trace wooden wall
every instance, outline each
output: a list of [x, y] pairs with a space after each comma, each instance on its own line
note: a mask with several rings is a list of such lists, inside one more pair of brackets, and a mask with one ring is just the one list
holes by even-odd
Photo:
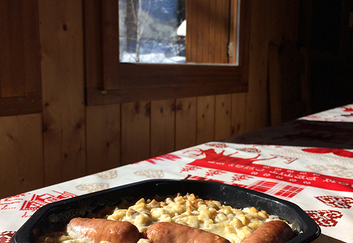
[[205, 142], [220, 139], [269, 126], [268, 89], [268, 47], [270, 42], [281, 43], [284, 38], [296, 42], [299, 6], [299, 1], [287, 0], [244, 0], [252, 2], [249, 84], [248, 93], [150, 101], [101, 106], [86, 106], [84, 102], [84, 46], [82, 22], [82, 0], [38, 0], [38, 7], [41, 61], [42, 112], [24, 115], [0, 117], [0, 198], [4, 197], [126, 164]]

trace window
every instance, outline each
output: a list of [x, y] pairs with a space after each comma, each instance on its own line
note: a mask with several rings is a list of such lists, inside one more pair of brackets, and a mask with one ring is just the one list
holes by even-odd
[[[124, 62], [120, 60], [119, 27], [119, 0], [93, 1], [86, 0], [84, 5], [85, 25], [86, 78], [87, 104], [93, 105], [159, 99], [243, 92], [247, 90], [248, 52], [249, 38], [249, 0], [186, 0], [185, 4], [187, 27], [187, 37], [185, 47], [185, 64], [170, 64], [130, 62]], [[125, 0], [129, 1], [139, 1], [137, 0]]]
[[119, 52], [120, 56], [119, 61], [122, 63], [169, 63], [175, 64], [180, 63], [185, 63], [186, 18], [185, 17], [185, 0], [119, 0]]

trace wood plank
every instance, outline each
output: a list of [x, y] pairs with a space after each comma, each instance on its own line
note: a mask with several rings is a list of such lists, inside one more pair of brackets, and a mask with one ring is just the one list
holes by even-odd
[[[215, 21], [210, 21], [209, 24], [209, 48], [208, 53], [209, 51], [208, 61], [211, 63], [215, 63], [216, 61], [215, 57], [216, 55], [216, 49], [217, 25]], [[215, 10], [217, 5], [217, 2], [215, 1], [211, 1], [210, 4], [210, 10], [211, 8], [210, 15], [210, 19], [213, 20], [217, 18], [217, 14]]]
[[84, 4], [84, 22], [85, 50], [85, 74], [86, 76], [85, 81], [86, 87], [95, 88], [102, 90], [104, 86], [101, 72], [101, 56], [100, 35], [100, 22], [96, 20], [100, 18], [100, 1], [92, 0], [85, 0], [83, 6]]
[[215, 10], [216, 12], [216, 19], [212, 21], [216, 21], [216, 41], [215, 46], [216, 44], [215, 55], [215, 63], [228, 63], [227, 48], [228, 43], [229, 39], [229, 33], [230, 15], [229, 17], [230, 12], [229, 10], [230, 4], [229, 0], [220, 0], [222, 1], [217, 1], [217, 5]]
[[237, 28], [238, 20], [238, 2], [241, 0], [230, 0], [230, 14], [229, 33], [229, 43], [233, 43], [233, 52], [228, 55], [228, 63], [234, 64], [238, 64], [238, 59], [237, 54], [238, 52], [237, 43], [239, 39]]
[[0, 117], [0, 151], [2, 163], [0, 163], [0, 180], [1, 184], [0, 191], [0, 198], [2, 198], [18, 194], [44, 186], [44, 179], [43, 156], [41, 131], [42, 127], [42, 114], [33, 114], [28, 115], [5, 117]]
[[39, 0], [39, 9], [40, 31], [42, 54], [42, 77], [43, 99], [43, 131], [45, 174], [45, 184], [47, 185], [75, 178], [86, 174], [85, 139], [85, 118], [84, 95], [83, 40], [82, 17], [82, 1], [76, 0], [49, 1], [43, 0]]
[[194, 31], [197, 27], [197, 22], [193, 21], [194, 17], [198, 16], [198, 11], [196, 11], [196, 9], [195, 5], [196, 1], [186, 1], [186, 10], [187, 32], [187, 41], [185, 42], [186, 48], [186, 62], [195, 62], [196, 60], [197, 55], [196, 54], [195, 49], [197, 49], [197, 38], [195, 38], [195, 34], [198, 33]]
[[0, 8], [2, 12], [0, 19], [0, 44], [1, 48], [0, 63], [1, 68], [0, 77], [0, 116], [19, 115], [23, 114], [36, 113], [42, 111], [41, 92], [41, 83], [40, 60], [37, 1], [36, 0], [22, 1], [11, 1], [7, 0], [0, 2]]
[[0, 101], [0, 116], [8, 116], [21, 115], [35, 113], [40, 113], [42, 110], [42, 93], [40, 92], [29, 92], [31, 93], [27, 93], [25, 97], [13, 97], [1, 98]]
[[[1, 37], [5, 36], [5, 48], [3, 49], [5, 53], [6, 60], [1, 59], [0, 63], [3, 71], [1, 72], [5, 72], [4, 78], [1, 78], [1, 97], [25, 96], [25, 61], [23, 57], [25, 52], [24, 47], [24, 31], [22, 25], [22, 15], [23, 7], [21, 1], [1, 1], [1, 10], [8, 14], [4, 14], [5, 19], [0, 19], [5, 22], [0, 25], [3, 26], [0, 30]], [[2, 66], [3, 62], [7, 62], [8, 63]]]
[[200, 97], [197, 97], [197, 111], [196, 139], [196, 143], [199, 144], [214, 140], [215, 138], [215, 97], [217, 96], [204, 96]]
[[[198, 40], [203, 42], [199, 44], [200, 46], [202, 43], [203, 48], [202, 51], [199, 51], [199, 59], [201, 63], [211, 63], [209, 57], [209, 52], [210, 44], [209, 40], [210, 34], [209, 35], [210, 30], [210, 26], [208, 22], [209, 18], [210, 20], [210, 15], [211, 9], [212, 8], [208, 7], [202, 10], [202, 18], [198, 18], [199, 22], [199, 29], [202, 30], [201, 36], [205, 38]], [[203, 0], [203, 5], [208, 6], [210, 6], [212, 0]], [[206, 25], [203, 23], [207, 23]]]
[[265, 1], [255, 0], [252, 3], [251, 13], [250, 40], [251, 41], [250, 46], [249, 61], [250, 59], [249, 68], [249, 80], [246, 116], [246, 131], [252, 131], [268, 126], [268, 111], [267, 78], [268, 47], [269, 39], [272, 38], [271, 33], [277, 26], [271, 26], [271, 20], [275, 15], [272, 11], [272, 4], [274, 0], [263, 2]]
[[176, 150], [177, 150], [192, 146], [196, 144], [196, 97], [192, 97], [190, 98], [182, 98], [176, 100], [176, 126], [175, 131], [176, 135], [176, 142], [175, 146]]
[[[120, 81], [119, 72], [120, 68], [116, 68], [119, 67], [119, 57], [120, 56], [119, 49], [119, 16], [118, 18], [119, 10], [118, 12], [119, 1], [113, 0], [100, 1], [101, 5], [102, 13], [101, 28], [98, 30], [103, 32], [101, 37], [102, 41], [101, 45], [103, 46], [102, 51], [102, 59], [99, 61], [103, 62], [102, 69], [103, 76], [104, 88], [107, 88], [112, 82], [119, 86]], [[113, 49], [108, 47], [117, 47]]]
[[122, 136], [121, 161], [123, 165], [128, 164], [142, 160], [150, 158], [150, 108], [150, 102], [132, 102], [130, 103], [122, 104], [121, 125], [122, 126], [121, 130]]
[[86, 128], [87, 150], [87, 174], [95, 173], [117, 167], [117, 166], [121, 165], [120, 160], [120, 147], [121, 143], [120, 140], [121, 136], [120, 125], [120, 105], [107, 105], [105, 106], [92, 106], [86, 108]]
[[31, 92], [37, 92], [41, 91], [41, 66], [40, 43], [39, 31], [38, 10], [38, 0], [31, 0], [29, 1], [21, 1], [23, 6], [22, 17], [23, 34], [24, 52], [23, 56], [25, 65], [24, 69], [26, 85], [25, 86], [26, 93]]
[[269, 44], [268, 63], [268, 76], [269, 88], [270, 110], [270, 117], [271, 125], [279, 125], [282, 121], [282, 116], [281, 109], [282, 111], [281, 100], [281, 86], [282, 78], [280, 70], [280, 66], [279, 49], [278, 45], [271, 43]]
[[174, 151], [175, 147], [175, 99], [167, 99], [169, 100], [152, 101], [151, 104], [151, 157], [153, 157], [168, 153]]
[[218, 95], [216, 96], [215, 105], [215, 140], [220, 140], [229, 137], [231, 134], [231, 97], [233, 97], [230, 94], [226, 95]]
[[192, 97], [196, 94], [199, 94], [196, 96], [203, 96], [220, 94], [242, 92], [246, 92], [248, 89], [246, 83], [240, 83], [241, 76], [234, 76], [234, 78], [239, 81], [239, 85], [234, 85], [234, 82], [225, 82], [203, 83], [201, 89], [199, 85], [194, 85], [179, 87], [170, 86], [166, 87], [144, 88], [140, 88], [125, 90], [113, 90], [103, 91], [99, 89], [93, 88], [86, 88], [87, 100], [87, 105], [97, 105], [110, 104], [125, 103], [137, 101], [142, 101], [151, 100], [179, 98], [186, 97]]
[[234, 136], [242, 134], [246, 132], [245, 128], [246, 126], [246, 109], [247, 101], [246, 103], [247, 97], [247, 93], [237, 93], [232, 95], [231, 114], [231, 136]]
[[0, 1], [0, 9], [2, 9], [2, 14], [0, 14], [0, 34], [2, 38], [0, 38], [1, 55], [0, 56], [0, 63], [2, 70], [7, 70], [0, 73], [0, 97], [2, 97], [2, 86], [6, 84], [6, 81], [5, 81], [3, 85], [3, 80], [7, 80], [11, 80], [10, 63], [9, 61], [11, 57], [10, 44], [11, 43], [10, 36], [10, 25], [9, 21], [11, 12], [10, 11], [8, 4], [9, 1]]

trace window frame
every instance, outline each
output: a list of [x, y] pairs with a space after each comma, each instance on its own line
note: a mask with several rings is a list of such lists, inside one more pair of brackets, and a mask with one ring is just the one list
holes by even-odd
[[[228, 58], [230, 63], [238, 62], [238, 65], [232, 64], [163, 64], [119, 63], [118, 0], [107, 0], [103, 1], [91, 0], [84, 0], [85, 55], [86, 97], [86, 105], [97, 105], [121, 103], [138, 101], [200, 96], [246, 92], [248, 88], [249, 45], [250, 27], [250, 0], [230, 0], [231, 4], [230, 15], [233, 19], [232, 23], [239, 24], [237, 33], [235, 26], [231, 26], [230, 39], [233, 43], [238, 43], [238, 48], [234, 48], [232, 57]], [[240, 5], [240, 17], [236, 14]]]
[[5, 116], [12, 116], [39, 113], [42, 112], [42, 98], [41, 75], [39, 26], [38, 13], [38, 5], [37, 1], [15, 1], [7, 0], [0, 2], [0, 7], [2, 14], [0, 17], [0, 46], [1, 50], [0, 63], [1, 68], [0, 75], [0, 117]]

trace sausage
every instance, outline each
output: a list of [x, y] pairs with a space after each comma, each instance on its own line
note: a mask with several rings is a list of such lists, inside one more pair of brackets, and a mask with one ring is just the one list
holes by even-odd
[[225, 243], [230, 241], [218, 235], [199, 229], [176, 223], [159, 222], [151, 225], [146, 232], [146, 237], [153, 243], [187, 243], [185, 242], [192, 243]]
[[83, 238], [92, 242], [97, 243], [101, 241], [105, 241], [117, 243], [123, 242], [126, 243], [136, 243], [141, 237], [140, 233], [136, 226], [135, 226], [129, 222], [123, 221], [116, 221], [104, 219], [77, 218], [76, 218], [72, 218], [67, 227], [67, 231], [70, 236], [74, 238]]
[[265, 223], [262, 225], [244, 240], [243, 243], [284, 243], [295, 237], [295, 232], [291, 229], [289, 225], [284, 222], [280, 220], [273, 220], [275, 221], [270, 221]]

